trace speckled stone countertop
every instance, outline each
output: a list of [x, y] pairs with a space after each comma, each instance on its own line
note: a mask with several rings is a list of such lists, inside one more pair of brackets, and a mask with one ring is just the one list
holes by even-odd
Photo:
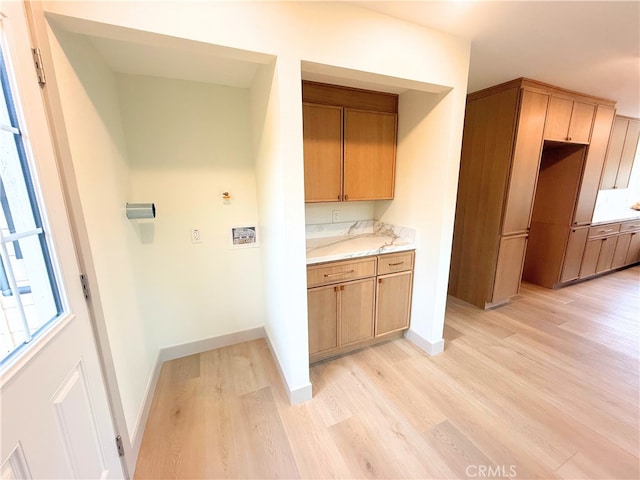
[[415, 249], [415, 230], [371, 220], [364, 221], [309, 225], [306, 226], [306, 243], [307, 265], [325, 262]]

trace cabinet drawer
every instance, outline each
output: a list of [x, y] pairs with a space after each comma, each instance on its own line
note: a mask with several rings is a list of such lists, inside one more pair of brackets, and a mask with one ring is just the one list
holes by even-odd
[[413, 268], [414, 251], [409, 251], [396, 254], [389, 254], [378, 256], [378, 275], [392, 273], [409, 270]]
[[620, 223], [614, 224], [604, 224], [599, 226], [591, 227], [589, 229], [589, 233], [588, 238], [592, 238], [617, 234], [620, 230]]
[[341, 261], [310, 266], [307, 267], [307, 286], [310, 287], [335, 283], [362, 278], [370, 277], [376, 275], [376, 257], [368, 257], [360, 260]]
[[640, 219], [638, 219], [634, 221], [629, 221], [621, 224], [620, 228], [620, 232], [623, 233], [631, 232], [640, 230]]

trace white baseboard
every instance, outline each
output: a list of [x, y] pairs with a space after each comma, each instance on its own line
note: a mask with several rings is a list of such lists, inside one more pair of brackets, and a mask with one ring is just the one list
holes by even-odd
[[190, 342], [185, 343], [160, 349], [160, 357], [162, 362], [200, 353], [219, 348], [267, 337], [263, 326], [249, 329]]
[[146, 424], [150, 411], [152, 402], [162, 365], [161, 355], [161, 351], [158, 351], [155, 363], [147, 384], [142, 405], [135, 425], [130, 437], [130, 441], [131, 451], [126, 453], [124, 458], [127, 464], [128, 470], [130, 474], [130, 478], [133, 478]]
[[312, 399], [312, 387], [311, 382], [298, 388], [291, 388], [281, 367], [281, 363], [271, 341], [267, 330], [265, 330], [266, 334], [265, 337], [268, 344], [279, 373], [287, 392], [290, 404], [294, 405], [305, 402]]
[[412, 330], [407, 330], [404, 335], [407, 339], [413, 343], [419, 348], [431, 356], [436, 355], [444, 351], [444, 339], [440, 339], [439, 341], [433, 343], [425, 339], [421, 336], [416, 333]]

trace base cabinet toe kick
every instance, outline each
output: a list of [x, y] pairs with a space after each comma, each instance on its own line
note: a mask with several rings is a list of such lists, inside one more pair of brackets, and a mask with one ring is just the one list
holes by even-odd
[[415, 251], [407, 251], [307, 266], [309, 351], [309, 359], [311, 363], [361, 348], [399, 335], [409, 327]]

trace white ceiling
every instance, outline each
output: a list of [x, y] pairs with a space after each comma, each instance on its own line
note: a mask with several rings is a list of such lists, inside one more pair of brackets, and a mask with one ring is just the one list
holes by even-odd
[[555, 2], [533, 1], [491, 2], [442, 1], [438, 2], [422, 1], [350, 2], [355, 5], [466, 38], [472, 41], [468, 91], [471, 92], [519, 77], [526, 77], [580, 92], [616, 100], [619, 114], [640, 117], [640, 2], [636, 1], [573, 1]]
[[[474, 91], [519, 77], [527, 77], [572, 90], [616, 100], [619, 114], [640, 117], [640, 0], [628, 1], [474, 1], [348, 1], [353, 5], [470, 39], [471, 53], [468, 92]], [[258, 65], [271, 62], [272, 57], [144, 32], [136, 32], [86, 21], [53, 16], [56, 23], [66, 30], [88, 35], [96, 48], [115, 71], [169, 77], [247, 87], [251, 84]], [[311, 70], [306, 76], [313, 78]]]

